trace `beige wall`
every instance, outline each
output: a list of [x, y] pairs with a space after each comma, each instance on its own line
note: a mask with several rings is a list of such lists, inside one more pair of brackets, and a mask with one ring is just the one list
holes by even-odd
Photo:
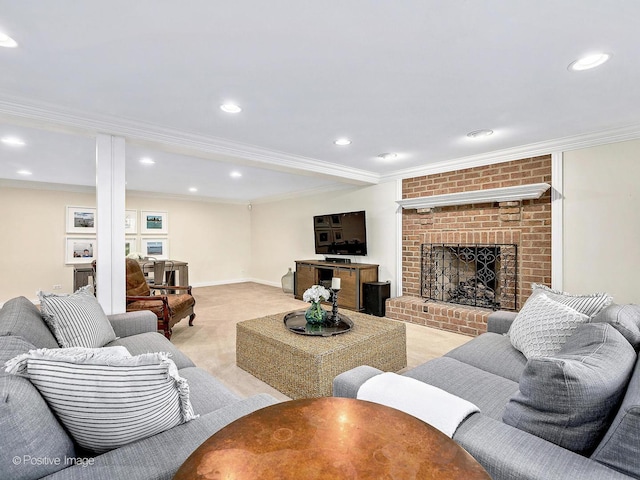
[[640, 269], [640, 249], [638, 245], [640, 238], [640, 141], [630, 141], [567, 152], [563, 156], [563, 290], [574, 293], [610, 292], [617, 303], [640, 303], [640, 291], [638, 280]]
[[[0, 279], [0, 304], [20, 294], [35, 301], [37, 290], [53, 291], [53, 285], [61, 285], [60, 292], [71, 292], [73, 288], [73, 267], [65, 264], [65, 218], [67, 205], [95, 206], [95, 194], [1, 186], [0, 191], [0, 220], [2, 224], [2, 234], [0, 238], [0, 250], [4, 253]], [[144, 197], [128, 196], [126, 204], [128, 209], [162, 211], [169, 212], [169, 255], [173, 258], [189, 262], [190, 283], [195, 286], [238, 281], [248, 278], [251, 259], [250, 245], [250, 213], [245, 205], [227, 204]]]
[[290, 266], [295, 271], [295, 260], [316, 259], [323, 259], [323, 255], [314, 255], [313, 215], [318, 215], [362, 210], [366, 210], [368, 246], [368, 256], [346, 256], [355, 262], [379, 264], [379, 281], [391, 281], [392, 297], [396, 289], [395, 280], [397, 273], [397, 203], [397, 183], [393, 181], [378, 185], [307, 196], [274, 202], [253, 205], [251, 213], [252, 264], [251, 277], [258, 280], [275, 285], [280, 285], [281, 278]]
[[188, 262], [190, 283], [193, 287], [246, 280], [249, 275], [251, 261], [250, 224], [250, 213], [246, 205], [190, 201], [145, 197], [139, 197], [128, 195], [126, 201], [126, 208], [138, 210], [138, 216], [142, 210], [167, 211], [169, 215], [169, 256], [174, 259]]

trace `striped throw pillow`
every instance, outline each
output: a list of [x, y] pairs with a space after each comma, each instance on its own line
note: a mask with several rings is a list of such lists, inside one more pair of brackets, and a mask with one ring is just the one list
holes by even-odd
[[167, 353], [149, 353], [131, 357], [123, 347], [89, 349], [76, 347], [68, 349], [45, 349], [33, 350], [13, 358], [5, 363], [7, 373], [26, 376], [39, 391], [50, 407], [78, 445], [93, 452], [101, 453], [159, 433], [195, 418], [189, 398], [189, 388], [186, 379], [180, 377], [176, 366]]
[[54, 335], [58, 343], [62, 348], [79, 347], [101, 347], [116, 339], [115, 333], [106, 315], [91, 290], [92, 286], [85, 286], [72, 294], [64, 295], [59, 295], [41, 292], [39, 294], [42, 316]]
[[613, 297], [606, 293], [598, 293], [582, 295], [571, 294], [557, 290], [552, 289], [544, 285], [540, 284], [532, 283], [532, 296], [540, 294], [544, 294], [550, 299], [562, 304], [566, 305], [579, 312], [591, 318], [607, 306], [612, 303]]

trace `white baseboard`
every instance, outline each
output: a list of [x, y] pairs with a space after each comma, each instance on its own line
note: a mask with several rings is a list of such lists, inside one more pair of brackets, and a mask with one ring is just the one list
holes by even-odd
[[191, 286], [194, 287], [202, 287], [224, 285], [239, 283], [251, 282], [270, 286], [277, 287], [281, 287], [281, 282], [276, 282], [258, 279], [252, 278], [242, 278], [240, 279], [234, 279], [219, 281], [204, 282], [192, 283]]

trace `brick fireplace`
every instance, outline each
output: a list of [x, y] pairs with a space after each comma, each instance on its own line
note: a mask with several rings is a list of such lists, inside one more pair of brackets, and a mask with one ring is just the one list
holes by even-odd
[[[515, 283], [515, 310], [519, 309], [530, 294], [530, 283], [551, 284], [551, 193], [548, 189], [540, 198], [529, 200], [488, 202], [417, 209], [405, 208], [402, 214], [402, 273], [403, 283], [402, 296], [387, 300], [386, 315], [391, 318], [474, 336], [486, 331], [486, 321], [491, 309], [432, 300], [424, 296], [422, 252], [425, 244], [471, 245], [508, 244], [517, 246], [517, 279]], [[413, 178], [403, 180], [403, 200], [434, 196], [543, 183], [551, 183], [551, 155]]]

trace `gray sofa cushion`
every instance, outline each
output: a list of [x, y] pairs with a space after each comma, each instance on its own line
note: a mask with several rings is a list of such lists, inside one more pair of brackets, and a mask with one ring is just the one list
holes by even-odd
[[631, 480], [626, 476], [616, 472], [583, 456], [559, 447], [552, 443], [481, 414], [474, 414], [467, 418], [459, 427], [454, 435], [453, 439], [472, 455], [488, 472], [493, 479], [524, 480]]
[[[124, 346], [133, 356], [145, 353], [166, 352], [170, 353], [170, 357], [176, 365], [178, 369], [186, 368], [195, 366], [193, 362], [163, 335], [154, 330], [154, 331], [117, 339], [104, 346]], [[154, 316], [156, 326], [157, 324], [157, 317]]]
[[22, 337], [37, 348], [58, 348], [59, 346], [55, 338], [43, 320], [40, 312], [33, 303], [24, 297], [17, 297], [6, 302], [0, 311], [0, 336], [15, 335]]
[[448, 352], [445, 356], [453, 358], [481, 369], [508, 379], [513, 381], [518, 382], [526, 364], [527, 360], [523, 354], [512, 346], [509, 337], [493, 333], [484, 333], [474, 339]]
[[602, 322], [610, 324], [624, 336], [634, 348], [637, 352], [640, 348], [640, 305], [630, 304], [621, 305], [617, 304], [612, 304], [604, 309], [591, 320], [594, 323]]
[[636, 357], [635, 351], [621, 334], [606, 323], [580, 325], [556, 356], [529, 359], [520, 380], [519, 390], [509, 402], [504, 411], [503, 422], [581, 454], [591, 453], [604, 433], [625, 391]]
[[180, 376], [188, 380], [190, 399], [195, 414], [200, 415], [205, 415], [226, 405], [240, 400], [240, 397], [236, 395], [219, 381], [214, 377], [201, 368], [195, 367], [184, 368], [179, 371]]
[[4, 370], [4, 362], [18, 355], [27, 352], [35, 347], [20, 337], [3, 335], [0, 339], [0, 412], [0, 479], [34, 479], [53, 473], [65, 467], [65, 458], [74, 458], [75, 454], [73, 443], [52, 413], [38, 391], [27, 379], [6, 374]]
[[0, 375], [6, 375], [5, 371], [4, 364], [9, 360], [21, 354], [26, 353], [30, 350], [35, 349], [34, 345], [30, 343], [20, 336], [10, 335], [12, 336], [0, 336]]
[[452, 394], [460, 397], [478, 406], [482, 413], [496, 419], [500, 420], [505, 405], [518, 389], [518, 383], [477, 368], [449, 357], [441, 357], [429, 361], [403, 374], [442, 389]]
[[166, 480], [172, 479], [177, 470], [193, 451], [212, 435], [231, 422], [256, 410], [277, 403], [274, 398], [266, 394], [259, 394], [227, 405], [220, 409], [156, 435], [95, 457], [91, 466], [72, 466], [47, 478], [47, 480], [112, 480], [116, 479], [137, 480], [147, 480], [151, 479]]
[[594, 452], [591, 458], [614, 469], [625, 473], [636, 478], [640, 478], [640, 432], [640, 362], [636, 361], [635, 369], [621, 405], [606, 434]]

